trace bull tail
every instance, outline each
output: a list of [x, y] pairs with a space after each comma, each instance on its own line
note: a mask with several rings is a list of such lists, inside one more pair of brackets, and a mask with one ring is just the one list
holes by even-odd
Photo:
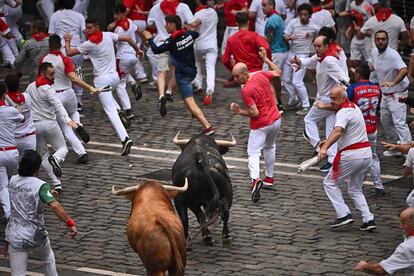
[[[184, 260], [178, 248], [177, 242], [173, 232], [170, 227], [168, 223], [165, 219], [161, 217], [157, 217], [156, 222], [162, 227], [164, 231], [167, 235], [170, 245], [171, 250], [172, 260], [171, 264], [173, 265], [175, 269], [175, 273], [168, 271], [174, 275], [179, 276], [183, 276], [184, 274], [185, 266], [184, 261], [185, 263], [185, 257], [184, 255]], [[184, 236], [183, 239], [184, 241]]]

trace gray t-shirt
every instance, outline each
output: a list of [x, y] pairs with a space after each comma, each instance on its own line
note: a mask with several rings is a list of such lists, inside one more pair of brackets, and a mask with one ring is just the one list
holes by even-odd
[[405, 276], [414, 276], [414, 236], [407, 237], [402, 243], [401, 242], [394, 252], [388, 259], [384, 260], [379, 263], [382, 268], [389, 274], [392, 274], [400, 270], [405, 270]]

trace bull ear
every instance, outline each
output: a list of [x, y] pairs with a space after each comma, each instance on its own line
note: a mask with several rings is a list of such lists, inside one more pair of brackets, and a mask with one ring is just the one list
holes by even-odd
[[178, 192], [179, 191], [173, 191], [170, 190], [166, 191], [169, 197], [169, 198], [174, 199]]
[[222, 155], [226, 154], [229, 150], [229, 147], [225, 146], [218, 145], [218, 150], [221, 155]]
[[135, 196], [136, 192], [137, 191], [133, 191], [129, 192], [122, 195], [127, 199], [132, 202]]

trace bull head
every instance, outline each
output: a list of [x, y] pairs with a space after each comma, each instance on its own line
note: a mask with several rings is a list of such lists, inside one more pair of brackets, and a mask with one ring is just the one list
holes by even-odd
[[[222, 140], [214, 139], [217, 145], [227, 147], [232, 147], [236, 145], [237, 143], [237, 142], [231, 132], [229, 132], [230, 135], [232, 139], [231, 141]], [[176, 135], [173, 140], [173, 143], [177, 145], [184, 145], [188, 143], [190, 139], [178, 139], [180, 132], [180, 130]]]
[[[136, 191], [141, 185], [140, 183], [139, 185], [137, 185], [118, 190], [115, 189], [115, 185], [112, 186], [112, 194], [115, 195], [124, 195], [128, 193]], [[164, 189], [168, 191], [179, 192], [183, 192], [187, 190], [188, 188], [188, 180], [189, 179], [185, 178], [185, 182], [183, 187], [179, 187], [168, 185], [162, 185]]]

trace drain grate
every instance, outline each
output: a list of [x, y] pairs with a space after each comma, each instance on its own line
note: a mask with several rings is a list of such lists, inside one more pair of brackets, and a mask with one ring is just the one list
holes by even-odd
[[406, 189], [412, 189], [413, 187], [413, 178], [411, 178], [401, 177], [401, 178], [394, 180], [388, 181], [383, 183], [384, 186], [387, 187], [399, 188]]
[[139, 178], [147, 179], [151, 179], [169, 183], [172, 184], [171, 177], [171, 169], [161, 169], [149, 173], [137, 176]]

